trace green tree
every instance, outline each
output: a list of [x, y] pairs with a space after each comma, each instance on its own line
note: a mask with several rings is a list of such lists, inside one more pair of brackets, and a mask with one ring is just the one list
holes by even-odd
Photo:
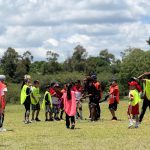
[[58, 61], [59, 54], [56, 53], [51, 51], [47, 51], [46, 55], [47, 57], [47, 61], [49, 62], [44, 63], [42, 66], [42, 74], [46, 74], [53, 73], [51, 74], [58, 72], [62, 70], [61, 67], [62, 66], [58, 63], [57, 59]]
[[110, 64], [111, 62], [112, 64], [115, 60], [115, 56], [113, 54], [109, 53], [110, 52], [106, 49], [102, 50], [101, 50], [99, 54], [99, 56], [102, 60], [103, 59]]
[[14, 50], [16, 49], [14, 49], [10, 47], [9, 47], [4, 54], [1, 60], [1, 65], [3, 69], [5, 75], [8, 75], [10, 78], [14, 78], [16, 70], [17, 64], [19, 60], [19, 54]]
[[17, 63], [15, 74], [13, 80], [13, 82], [20, 83], [23, 79], [25, 74], [27, 74], [27, 72], [25, 64], [23, 64], [21, 60]]
[[85, 71], [86, 61], [87, 54], [86, 50], [83, 46], [79, 45], [77, 45], [74, 49], [74, 51], [72, 57], [67, 59], [64, 63], [64, 68], [68, 70], [66, 71], [74, 71], [83, 72]]
[[30, 51], [25, 51], [27, 52], [23, 53], [22, 58], [22, 63], [25, 65], [26, 69], [26, 73], [29, 73], [31, 64], [33, 60], [33, 57]]
[[121, 68], [120, 73], [119, 73], [122, 84], [128, 83], [126, 82], [128, 81], [130, 77], [134, 76], [136, 77], [143, 73], [144, 72], [145, 72], [149, 71], [150, 61], [150, 51], [145, 51], [138, 48], [130, 48], [128, 49], [123, 52], [124, 54], [122, 58]]

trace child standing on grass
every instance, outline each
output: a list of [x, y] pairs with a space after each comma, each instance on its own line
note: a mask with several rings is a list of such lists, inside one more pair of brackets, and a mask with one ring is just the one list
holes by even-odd
[[31, 82], [30, 79], [25, 79], [22, 85], [21, 90], [21, 98], [20, 96], [21, 100], [21, 104], [23, 104], [25, 108], [25, 124], [28, 124], [32, 122], [30, 120], [29, 122], [30, 110], [31, 101], [30, 96], [31, 92], [30, 85]]
[[117, 111], [117, 107], [119, 103], [120, 100], [119, 95], [119, 87], [118, 86], [115, 78], [112, 78], [111, 83], [109, 90], [109, 97], [108, 101], [109, 105], [109, 109], [111, 113], [112, 117], [112, 120], [117, 120], [117, 118], [115, 112]]
[[133, 81], [129, 83], [130, 87], [129, 96], [129, 103], [128, 110], [127, 115], [128, 113], [129, 124], [128, 128], [129, 128], [133, 127], [134, 123], [133, 125], [133, 120], [131, 115], [135, 116], [136, 121], [135, 126], [135, 128], [138, 128], [139, 124], [139, 116], [138, 118], [139, 113], [139, 109], [140, 95], [137, 89], [136, 88], [137, 83], [134, 81]]
[[[39, 81], [37, 80], [35, 80], [33, 84], [31, 95], [32, 110], [32, 121], [35, 121], [33, 120], [37, 121], [41, 121], [38, 116], [39, 116], [40, 109], [40, 105], [39, 102], [41, 95], [40, 97], [39, 86]], [[35, 112], [36, 110], [36, 116], [34, 119]]]
[[4, 132], [7, 130], [3, 128], [4, 116], [5, 109], [6, 103], [6, 96], [7, 88], [4, 82], [6, 77], [4, 75], [0, 75], [0, 132]]
[[70, 126], [70, 118], [71, 120], [71, 129], [74, 129], [75, 127], [75, 123], [76, 107], [76, 103], [75, 92], [71, 90], [72, 88], [72, 84], [67, 84], [67, 88], [65, 93], [64, 93], [62, 97], [64, 100], [64, 110], [66, 114], [66, 126], [69, 130]]
[[[44, 96], [44, 98], [42, 104], [42, 108], [45, 109], [45, 121], [53, 121], [52, 114], [52, 99], [50, 94], [49, 91], [50, 86], [46, 86], [46, 90]], [[49, 114], [49, 118], [48, 116]]]

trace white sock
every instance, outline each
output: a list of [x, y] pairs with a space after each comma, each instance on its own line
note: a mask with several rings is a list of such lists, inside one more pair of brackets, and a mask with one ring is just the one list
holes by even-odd
[[133, 120], [131, 119], [129, 119], [130, 125], [133, 125]]

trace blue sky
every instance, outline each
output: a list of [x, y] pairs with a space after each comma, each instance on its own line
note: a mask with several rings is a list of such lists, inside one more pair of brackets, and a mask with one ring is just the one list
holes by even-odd
[[46, 51], [51, 50], [56, 52], [60, 54], [59, 61], [63, 61], [68, 57], [70, 57], [73, 52], [74, 47], [79, 44], [86, 48], [89, 55], [95, 56], [99, 54], [100, 50], [107, 49], [117, 57], [120, 57], [120, 52], [129, 47], [137, 47], [146, 50], [150, 49], [150, 48], [145, 41], [149, 38], [150, 34], [150, 16], [149, 12], [150, 4], [148, 0], [101, 0], [16, 0], [12, 2], [12, 0], [0, 0], [0, 57], [9, 46], [15, 48], [18, 53], [21, 54], [25, 51], [30, 50], [34, 56], [34, 60], [44, 60], [46, 57]]

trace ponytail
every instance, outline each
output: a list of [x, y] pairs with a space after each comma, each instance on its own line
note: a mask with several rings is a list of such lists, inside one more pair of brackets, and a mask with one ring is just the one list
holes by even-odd
[[72, 86], [73, 85], [69, 84], [67, 86], [67, 99], [70, 100], [71, 100], [72, 96], [71, 98], [71, 90]]

